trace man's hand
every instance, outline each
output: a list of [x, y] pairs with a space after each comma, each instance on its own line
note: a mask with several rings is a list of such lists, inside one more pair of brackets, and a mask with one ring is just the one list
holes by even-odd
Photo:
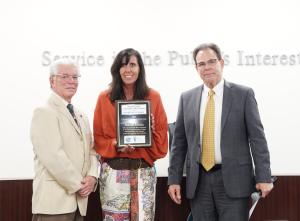
[[261, 191], [261, 195], [263, 199], [264, 198], [270, 193], [273, 188], [273, 183], [257, 183], [256, 185], [256, 189]]
[[91, 192], [93, 192], [95, 185], [97, 181], [95, 177], [89, 176], [88, 176], [84, 178], [81, 182], [82, 185], [79, 191], [78, 192], [81, 197], [88, 197]]
[[181, 204], [181, 196], [180, 189], [181, 189], [180, 185], [176, 184], [172, 184], [174, 185], [170, 185], [168, 189], [168, 193], [171, 198], [175, 203], [180, 204]]

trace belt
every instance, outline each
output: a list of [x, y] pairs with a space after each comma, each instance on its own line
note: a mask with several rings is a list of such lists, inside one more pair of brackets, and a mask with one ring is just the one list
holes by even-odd
[[140, 158], [136, 159], [126, 158], [114, 158], [112, 159], [106, 159], [105, 161], [112, 169], [117, 170], [136, 170], [140, 168], [146, 168], [151, 167], [144, 159]]
[[203, 168], [202, 164], [200, 164], [203, 171], [208, 172], [214, 172], [219, 170], [222, 169], [222, 164], [215, 164], [214, 167], [213, 167], [208, 171], [206, 171], [204, 167]]

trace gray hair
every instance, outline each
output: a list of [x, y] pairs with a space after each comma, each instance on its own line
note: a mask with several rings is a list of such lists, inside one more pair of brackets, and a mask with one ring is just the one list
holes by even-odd
[[63, 65], [67, 65], [74, 66], [76, 69], [79, 75], [79, 66], [74, 61], [67, 58], [61, 58], [59, 59], [58, 59], [53, 62], [52, 63], [50, 67], [50, 76], [58, 74], [58, 70], [59, 66]]

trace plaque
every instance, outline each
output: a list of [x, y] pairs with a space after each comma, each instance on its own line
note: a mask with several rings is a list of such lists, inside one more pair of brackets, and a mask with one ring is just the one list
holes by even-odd
[[133, 101], [116, 101], [117, 123], [117, 147], [123, 147], [129, 145], [136, 147], [151, 147], [151, 126], [150, 101], [140, 100], [142, 101], [137, 100]]

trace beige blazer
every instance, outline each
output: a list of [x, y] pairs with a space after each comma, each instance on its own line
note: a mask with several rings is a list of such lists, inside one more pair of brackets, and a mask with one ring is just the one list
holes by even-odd
[[57, 95], [53, 94], [49, 99], [47, 105], [44, 107], [37, 108], [34, 112], [31, 127], [31, 140], [33, 145], [34, 157], [34, 163], [35, 175], [33, 181], [32, 214], [61, 214], [74, 212], [78, 207], [82, 216], [86, 215], [88, 198], [83, 198], [76, 194], [80, 187], [84, 177], [89, 175], [98, 178], [98, 161], [93, 146], [92, 136], [88, 120], [82, 113], [75, 109], [75, 113], [79, 126], [75, 122], [64, 103]]

